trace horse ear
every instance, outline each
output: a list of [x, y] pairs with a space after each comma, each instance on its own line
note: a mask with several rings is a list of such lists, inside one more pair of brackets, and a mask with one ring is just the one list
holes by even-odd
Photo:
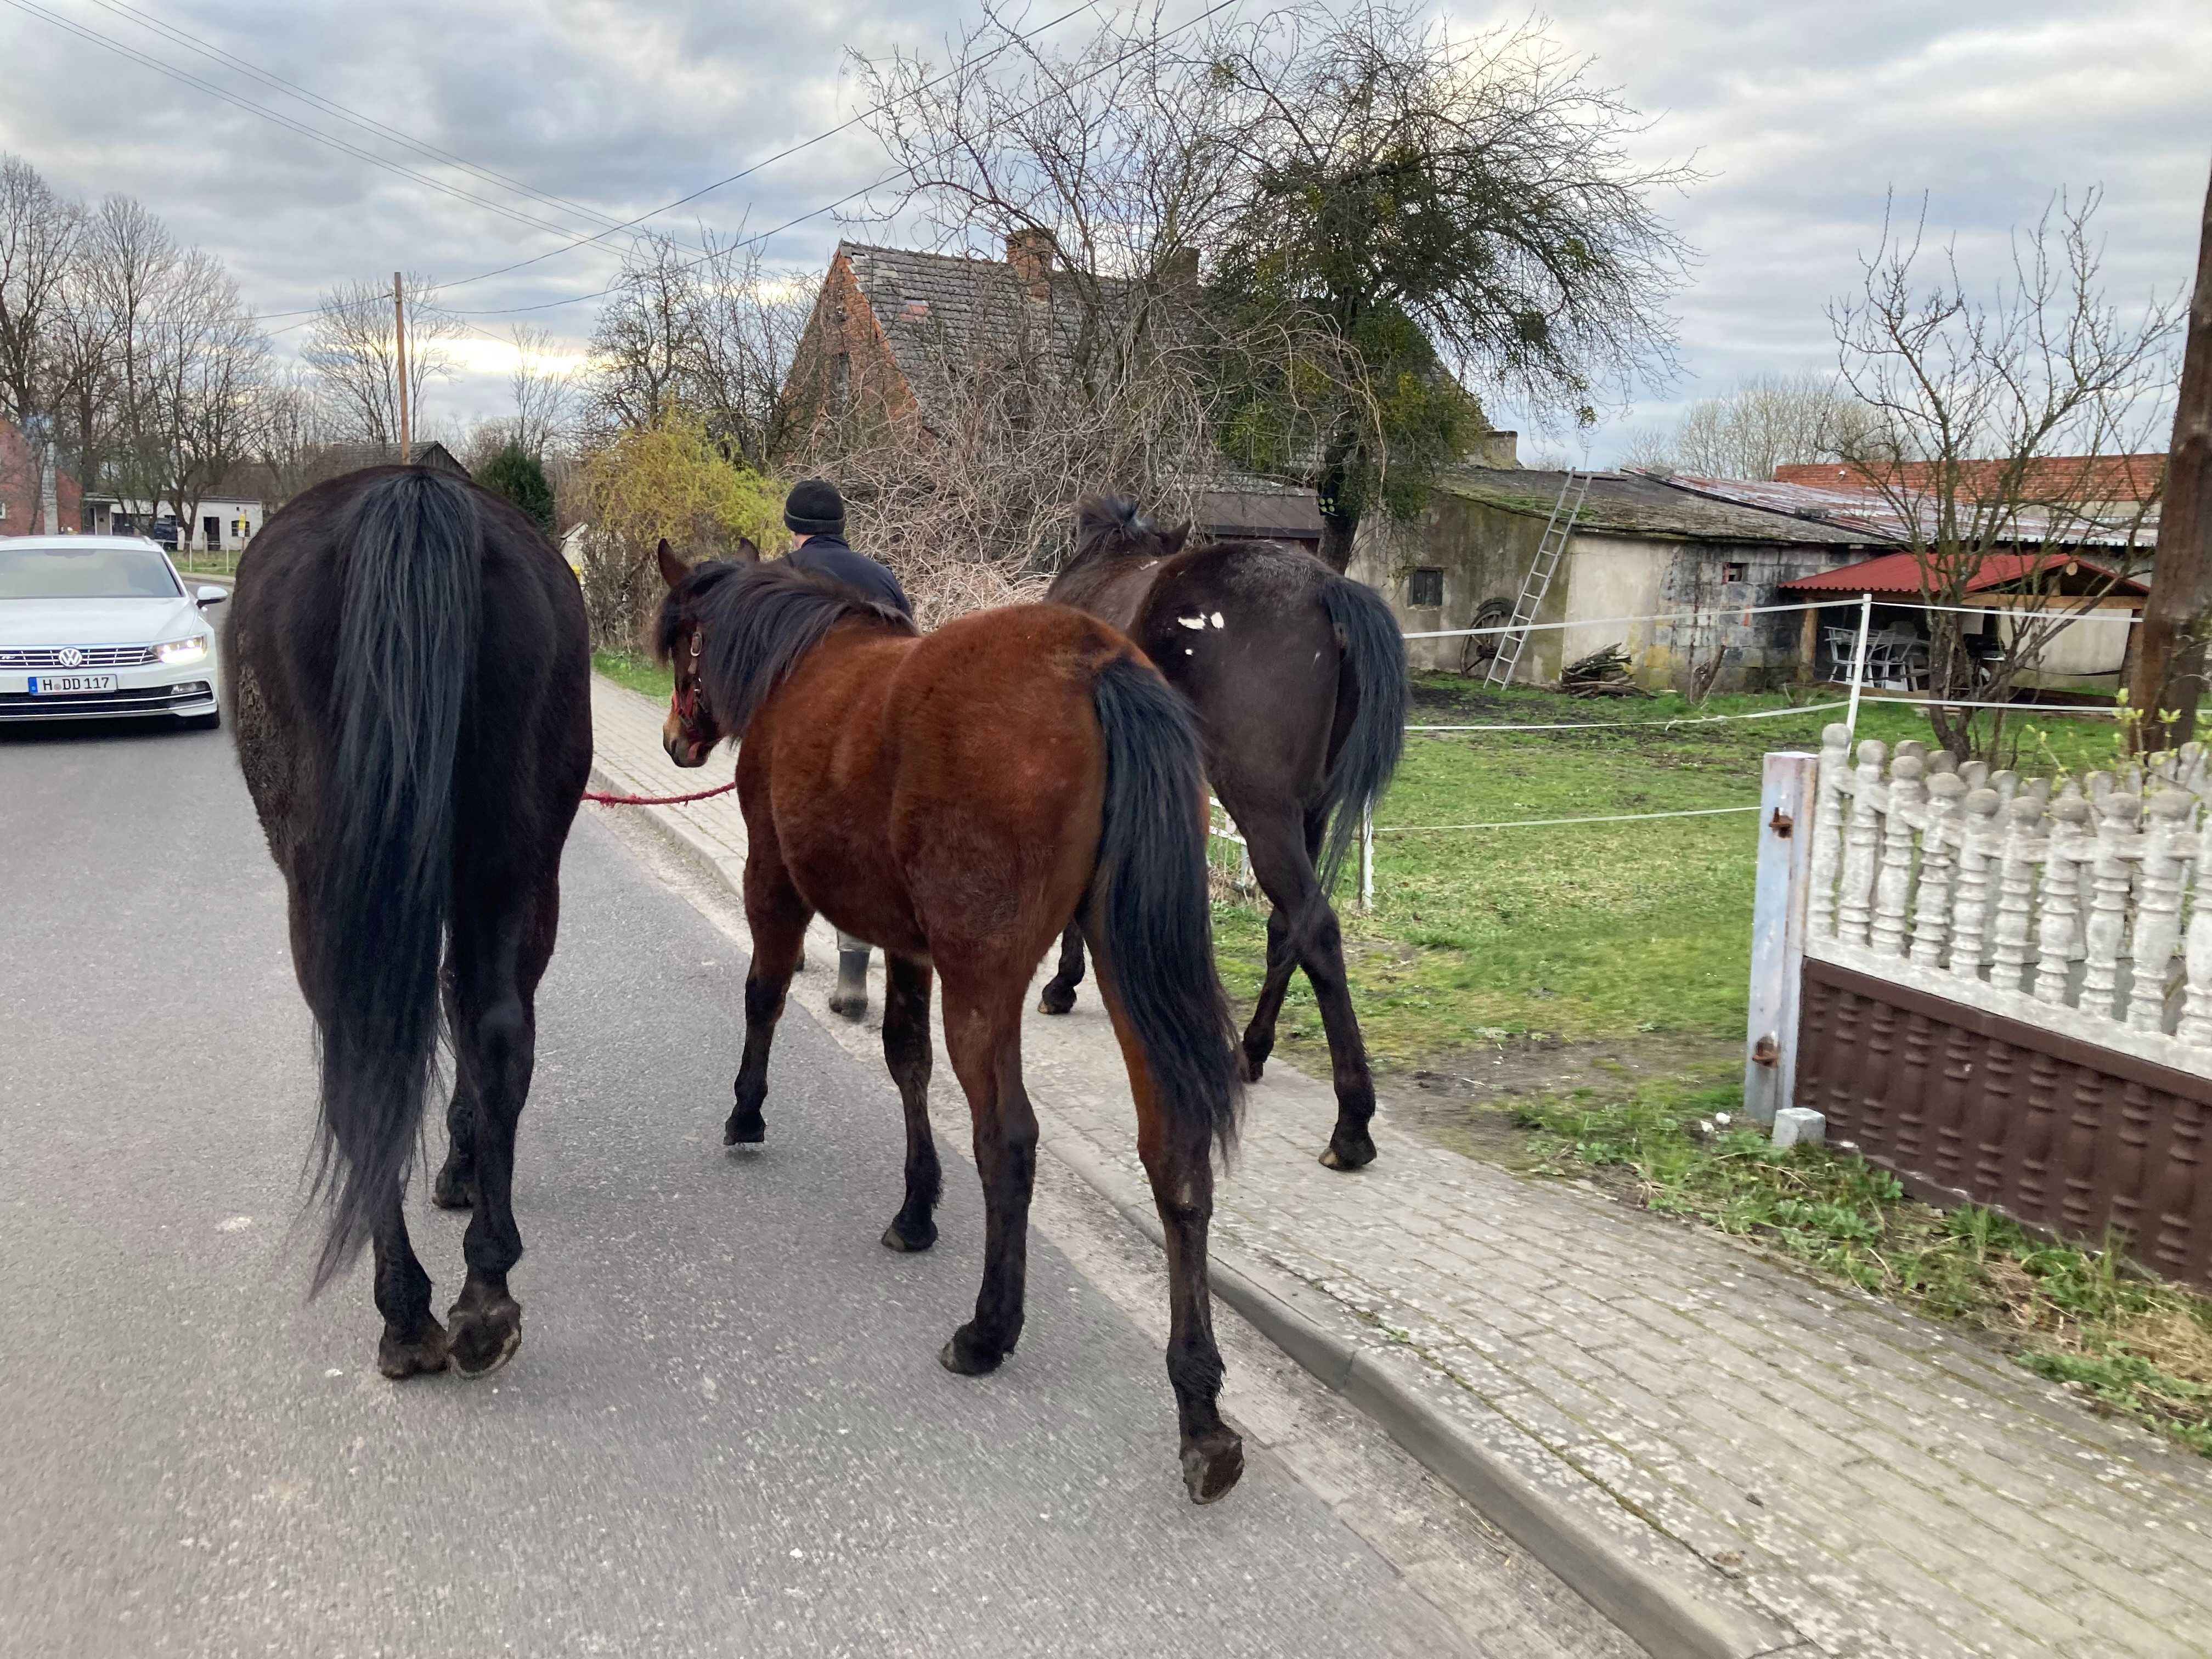
[[690, 573], [690, 567], [672, 551], [669, 541], [664, 538], [658, 542], [656, 556], [660, 572], [667, 586], [672, 590], [679, 587]]
[[760, 551], [757, 544], [749, 538], [741, 536], [734, 550], [734, 556], [741, 562], [755, 564], [760, 562]]
[[1166, 533], [1162, 538], [1164, 550], [1167, 555], [1171, 556], [1181, 551], [1186, 544], [1193, 528], [1193, 520], [1186, 520], [1183, 523]]

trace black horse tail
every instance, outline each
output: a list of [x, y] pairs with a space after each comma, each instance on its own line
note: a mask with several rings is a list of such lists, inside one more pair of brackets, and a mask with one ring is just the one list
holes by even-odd
[[382, 475], [363, 489], [339, 538], [340, 611], [330, 694], [336, 746], [322, 794], [321, 868], [308, 896], [321, 973], [319, 1189], [327, 1194], [331, 1215], [313, 1286], [318, 1292], [356, 1257], [381, 1215], [396, 1202], [414, 1152], [441, 1024], [438, 970], [452, 897], [454, 760], [474, 671], [481, 600], [483, 529], [466, 485], [436, 471], [410, 469]]
[[1334, 814], [1319, 869], [1322, 893], [1330, 893], [1360, 822], [1385, 793], [1401, 757], [1410, 696], [1404, 642], [1396, 620], [1382, 598], [1367, 585], [1333, 573], [1321, 588], [1320, 601], [1339, 638], [1344, 669], [1339, 692], [1340, 707], [1348, 691], [1352, 705], [1349, 726], [1333, 763], [1327, 783], [1326, 805]]
[[1101, 840], [1091, 886], [1094, 936], [1133, 1036], [1150, 1070], [1161, 1109], [1182, 1152], [1204, 1158], [1217, 1142], [1225, 1157], [1234, 1145], [1240, 1094], [1230, 1012], [1213, 962], [1203, 811], [1206, 799], [1200, 744], [1189, 707], [1149, 665], [1124, 656], [1106, 663], [1093, 683], [1093, 701], [1103, 736], [1107, 770]]

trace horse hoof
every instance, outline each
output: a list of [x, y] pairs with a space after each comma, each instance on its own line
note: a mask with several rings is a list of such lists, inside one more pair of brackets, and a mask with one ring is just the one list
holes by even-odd
[[1002, 1362], [1005, 1352], [984, 1347], [974, 1335], [974, 1326], [970, 1324], [959, 1328], [940, 1351], [939, 1360], [945, 1370], [957, 1375], [969, 1376], [987, 1375], [995, 1370]]
[[1185, 1445], [1181, 1453], [1181, 1466], [1187, 1489], [1194, 1504], [1205, 1504], [1217, 1501], [1235, 1486], [1243, 1474], [1243, 1463], [1241, 1438], [1231, 1431], [1221, 1428]]
[[384, 1376], [397, 1382], [413, 1376], [444, 1371], [448, 1365], [448, 1338], [444, 1328], [426, 1315], [422, 1330], [404, 1340], [387, 1332], [379, 1341], [378, 1368]]
[[1352, 1171], [1373, 1163], [1377, 1154], [1370, 1137], [1364, 1130], [1349, 1132], [1340, 1127], [1333, 1135], [1331, 1142], [1318, 1159], [1323, 1167], [1340, 1171]]
[[1061, 1016], [1071, 1012], [1076, 1003], [1076, 994], [1072, 989], [1062, 991], [1048, 984], [1042, 994], [1039, 1006], [1039, 1012], [1049, 1016]]
[[1248, 1085], [1258, 1083], [1264, 1074], [1265, 1058], [1254, 1056], [1240, 1047], [1237, 1054], [1238, 1076], [1241, 1081]]
[[434, 1179], [431, 1194], [433, 1203], [438, 1207], [449, 1210], [470, 1210], [475, 1204], [474, 1182], [465, 1176], [457, 1173], [450, 1164], [441, 1169]]
[[933, 1246], [938, 1236], [933, 1221], [925, 1220], [911, 1230], [903, 1228], [900, 1220], [895, 1218], [882, 1236], [881, 1243], [887, 1249], [902, 1253], [916, 1253], [926, 1251]]
[[765, 1139], [765, 1124], [763, 1116], [757, 1110], [749, 1114], [741, 1111], [733, 1113], [725, 1125], [724, 1142], [726, 1146], [761, 1143]]
[[853, 1022], [860, 1022], [866, 1018], [868, 1004], [866, 994], [863, 993], [849, 999], [842, 994], [833, 994], [827, 1004], [830, 1012]]
[[459, 1304], [449, 1315], [451, 1328], [449, 1351], [454, 1367], [464, 1378], [476, 1380], [497, 1371], [513, 1358], [521, 1341], [520, 1306], [509, 1298], [465, 1310]]

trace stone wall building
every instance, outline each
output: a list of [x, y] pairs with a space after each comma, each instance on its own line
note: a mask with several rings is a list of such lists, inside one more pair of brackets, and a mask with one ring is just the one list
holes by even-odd
[[[1594, 474], [1566, 548], [1534, 620], [1570, 625], [1531, 633], [1516, 679], [1518, 684], [1553, 683], [1565, 665], [1613, 645], [1624, 647], [1638, 681], [1656, 689], [1706, 681], [1717, 689], [1762, 689], [1796, 677], [1800, 627], [1795, 616], [1747, 616], [1745, 608], [1773, 602], [1782, 582], [1856, 561], [1894, 544], [1869, 532], [1712, 500], [1644, 475], [1604, 471]], [[1443, 474], [1423, 522], [1410, 533], [1379, 526], [1363, 536], [1351, 573], [1383, 592], [1407, 633], [1496, 625], [1508, 622], [1568, 475], [1510, 466], [1467, 466]], [[1449, 671], [1477, 668], [1496, 648], [1496, 636], [1409, 641], [1415, 666]], [[1690, 612], [1675, 623], [1613, 620]]]

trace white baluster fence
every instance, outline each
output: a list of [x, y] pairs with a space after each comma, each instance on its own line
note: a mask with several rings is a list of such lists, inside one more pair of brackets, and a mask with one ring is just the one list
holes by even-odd
[[2212, 756], [2194, 743], [2151, 763], [2052, 786], [1911, 743], [1851, 742], [1844, 726], [1826, 727], [1819, 764], [1805, 947], [1808, 955], [2196, 1075], [2212, 1079], [2212, 815], [2206, 804]]

